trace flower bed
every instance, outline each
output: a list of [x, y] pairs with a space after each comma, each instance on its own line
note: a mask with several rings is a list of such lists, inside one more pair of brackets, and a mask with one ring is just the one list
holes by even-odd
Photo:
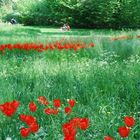
[[40, 52], [46, 51], [49, 50], [54, 50], [56, 49], [60, 51], [63, 50], [70, 50], [72, 49], [76, 51], [79, 49], [87, 48], [90, 47], [94, 47], [94, 43], [91, 42], [89, 45], [87, 45], [83, 42], [65, 42], [57, 41], [53, 43], [48, 43], [45, 45], [41, 43], [38, 44], [34, 43], [28, 43], [20, 44], [22, 43], [12, 44], [4, 44], [0, 45], [0, 51], [4, 52], [6, 49], [11, 50], [17, 49], [20, 50], [27, 50], [25, 51], [34, 50]]
[[[62, 112], [65, 113], [67, 115], [71, 115], [73, 109], [76, 104], [75, 100], [71, 99], [66, 101], [69, 103], [67, 104], [69, 105], [63, 108], [61, 107], [62, 103], [60, 99], [54, 99], [53, 102], [53, 107], [50, 108], [49, 106], [50, 102], [44, 97], [46, 96], [40, 96], [37, 103], [33, 102], [30, 102], [29, 104], [29, 108], [30, 112], [37, 112], [38, 110], [37, 104], [41, 104], [41, 105], [45, 106], [44, 112], [42, 110], [42, 113], [45, 113], [47, 115], [57, 115], [63, 111], [61, 110], [65, 110]], [[75, 117], [68, 122], [67, 122], [62, 125], [62, 131], [64, 135], [64, 140], [76, 140], [76, 137], [77, 131], [82, 130], [84, 131], [85, 130], [89, 128], [91, 124], [90, 123], [90, 119], [86, 118]], [[26, 114], [22, 113], [24, 114], [19, 114], [19, 118], [15, 118], [18, 120], [18, 119], [26, 124], [27, 127], [23, 127], [20, 129], [20, 133], [23, 138], [25, 138], [29, 136], [32, 132], [34, 134], [38, 132], [40, 128], [39, 121], [38, 123], [37, 118], [31, 115]], [[11, 102], [5, 102], [5, 103], [0, 105], [0, 111], [5, 115], [8, 117], [10, 117], [14, 116], [15, 113], [19, 111], [16, 110], [21, 106], [20, 101], [17, 101], [15, 100]], [[118, 131], [119, 135], [123, 138], [127, 138], [129, 135], [132, 127], [134, 126], [135, 122], [134, 118], [129, 116], [125, 116], [127, 117], [124, 117], [124, 121], [125, 125], [118, 128]], [[104, 137], [104, 140], [114, 140], [114, 138], [113, 137], [108, 135]]]

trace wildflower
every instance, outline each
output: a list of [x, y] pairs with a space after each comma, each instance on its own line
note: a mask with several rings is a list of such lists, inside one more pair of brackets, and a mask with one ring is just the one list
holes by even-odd
[[129, 127], [132, 127], [135, 123], [135, 121], [133, 117], [126, 116], [124, 119], [125, 124]]
[[21, 134], [23, 137], [27, 137], [28, 136], [30, 132], [36, 133], [39, 129], [39, 126], [37, 122], [35, 117], [29, 115], [21, 114], [20, 113], [20, 117], [19, 115], [21, 121], [23, 121], [30, 127], [28, 128], [22, 128], [21, 130]]
[[81, 118], [74, 118], [70, 120], [70, 123], [74, 125], [76, 127], [78, 127], [80, 124]]
[[70, 107], [74, 107], [75, 103], [75, 101], [71, 99], [69, 100], [68, 101], [68, 102], [70, 106]]
[[56, 109], [50, 108], [48, 108], [44, 110], [47, 115], [57, 115], [59, 111]]
[[79, 125], [77, 126], [82, 130], [86, 130], [89, 126], [89, 119], [85, 118], [82, 118], [80, 121]]
[[36, 104], [33, 102], [32, 101], [29, 105], [30, 110], [31, 112], [35, 112], [37, 107], [36, 108]]
[[42, 104], [47, 106], [49, 103], [45, 97], [44, 96], [40, 96], [38, 99], [38, 102]]
[[124, 138], [128, 137], [128, 136], [130, 132], [130, 128], [129, 128], [125, 126], [121, 127], [119, 127], [119, 133], [122, 138]]
[[11, 101], [11, 105], [15, 108], [19, 108], [18, 107], [20, 104], [20, 102], [15, 100], [12, 102]]
[[28, 128], [21, 128], [20, 131], [22, 137], [27, 137], [30, 133], [30, 129]]
[[96, 46], [94, 44], [94, 43], [91, 42], [90, 45], [92, 47]]
[[31, 132], [36, 133], [39, 129], [39, 125], [35, 122], [36, 123], [32, 123], [30, 126], [30, 131], [33, 131]]
[[65, 112], [66, 114], [70, 114], [72, 112], [72, 108], [70, 107], [65, 107]]
[[61, 105], [61, 100], [60, 99], [56, 99], [52, 102], [54, 102], [54, 106], [57, 108], [59, 108]]
[[6, 44], [8, 45], [4, 45], [10, 50], [14, 49], [13, 48], [11, 44]]
[[113, 140], [115, 139], [110, 136], [106, 136], [105, 135], [104, 140]]
[[20, 104], [20, 102], [15, 100], [12, 102], [7, 102], [1, 105], [0, 104], [0, 109], [6, 116], [11, 117], [13, 114], [14, 116], [14, 114], [19, 106]]
[[65, 123], [64, 125], [63, 123], [63, 130], [64, 136], [75, 136], [76, 134], [76, 128], [72, 125], [74, 124], [69, 123]]
[[74, 125], [76, 127], [80, 128], [82, 130], [86, 130], [89, 126], [89, 119], [85, 118], [72, 118], [74, 119], [70, 120], [70, 123]]
[[25, 122], [27, 125], [31, 125], [35, 123], [36, 123], [36, 118], [32, 116], [23, 114], [20, 114], [19, 119], [20, 117], [20, 120]]

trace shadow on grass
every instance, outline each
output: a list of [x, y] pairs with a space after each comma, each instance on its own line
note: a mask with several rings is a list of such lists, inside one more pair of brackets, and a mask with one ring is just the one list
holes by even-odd
[[81, 31], [73, 30], [68, 32], [64, 32], [58, 29], [57, 31], [57, 29], [53, 31], [49, 30], [46, 30], [49, 28], [44, 29], [46, 28], [40, 28], [36, 29], [38, 28], [26, 27], [28, 28], [16, 28], [9, 31], [8, 30], [6, 31], [2, 31], [0, 32], [0, 36], [13, 37], [17, 38], [15, 37], [18, 36], [27, 36], [29, 37], [33, 35], [36, 36], [41, 36], [39, 35], [45, 36], [49, 35], [50, 36], [64, 35], [77, 36], [85, 36], [90, 35], [90, 32], [89, 31], [79, 30]]

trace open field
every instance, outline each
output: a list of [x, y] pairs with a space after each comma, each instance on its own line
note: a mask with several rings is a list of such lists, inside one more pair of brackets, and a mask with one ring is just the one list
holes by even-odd
[[[110, 135], [116, 140], [121, 140], [118, 130], [118, 126], [124, 126], [123, 117], [128, 116], [132, 116], [135, 118], [136, 122], [127, 140], [140, 140], [140, 39], [138, 38], [119, 40], [112, 40], [113, 37], [130, 35], [128, 36], [135, 36], [140, 35], [140, 30], [119, 31], [107, 30], [72, 29], [70, 32], [61, 32], [60, 29], [40, 27], [29, 27], [17, 26], [1, 25], [0, 36], [0, 44], [29, 43], [40, 43], [53, 42], [57, 40], [61, 40], [63, 38], [66, 42], [70, 40], [74, 42], [81, 41], [88, 45], [93, 42], [96, 46], [88, 48], [80, 49], [75, 52], [74, 50], [49, 50], [41, 52], [18, 50], [7, 50], [3, 53], [0, 54], [0, 104], [10, 101], [16, 100], [20, 101], [20, 105], [14, 116], [10, 117], [5, 116], [0, 112], [0, 139], [3, 140], [10, 136], [14, 140], [18, 140], [23, 139], [20, 134], [20, 128], [27, 125], [20, 121], [18, 115], [23, 113], [32, 115], [36, 117], [40, 126], [39, 133], [29, 135], [26, 139], [31, 140], [63, 140], [62, 124], [68, 122], [71, 118], [78, 117], [85, 117], [90, 119], [90, 127], [86, 131], [77, 130], [76, 140], [103, 140], [105, 135]], [[51, 116], [47, 115], [43, 112], [44, 106], [39, 105], [37, 100], [39, 96], [45, 96], [50, 102], [56, 99], [61, 99], [62, 102], [61, 111], [57, 116]], [[74, 107], [71, 115], [66, 115], [63, 110], [67, 105], [67, 99], [73, 99], [77, 102]], [[37, 111], [33, 113], [29, 111], [28, 104], [33, 101], [37, 104]], [[53, 107], [51, 103], [49, 107]]]

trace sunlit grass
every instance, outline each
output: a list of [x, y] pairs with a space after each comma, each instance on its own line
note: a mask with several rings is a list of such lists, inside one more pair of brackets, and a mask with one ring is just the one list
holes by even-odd
[[[36, 116], [41, 127], [39, 133], [30, 135], [27, 139], [30, 140], [46, 140], [44, 139], [53, 140], [63, 140], [62, 124], [74, 117], [86, 117], [90, 119], [90, 127], [85, 131], [78, 130], [77, 136], [77, 140], [103, 140], [105, 135], [110, 135], [119, 140], [121, 139], [117, 131], [120, 125], [124, 125], [123, 121], [123, 117], [127, 115], [132, 116], [137, 120], [128, 139], [133, 140], [139, 140], [140, 136], [139, 130], [140, 128], [139, 112], [140, 106], [140, 78], [140, 41], [139, 39], [111, 41], [110, 38], [101, 37], [105, 35], [109, 36], [126, 34], [124, 31], [109, 31], [89, 30], [83, 29], [81, 34], [86, 36], [89, 34], [85, 42], [88, 43], [91, 41], [95, 43], [95, 47], [81, 50], [74, 52], [73, 50], [69, 51], [59, 51], [57, 50], [40, 53], [36, 52], [30, 52], [8, 51], [4, 54], [0, 55], [0, 104], [17, 99], [22, 103], [14, 117], [10, 118], [5, 117], [1, 112], [0, 115], [0, 139], [5, 140], [8, 136], [15, 140], [19, 140], [22, 139], [19, 132], [20, 128], [25, 125], [18, 118], [18, 114], [23, 113], [31, 114]], [[45, 43], [48, 38], [52, 41], [52, 36], [58, 35], [60, 29], [29, 27], [21, 27], [11, 26], [9, 27], [3, 27], [0, 40], [1, 44], [20, 42], [36, 42], [40, 41]], [[44, 114], [42, 106], [37, 105], [39, 109], [34, 113], [30, 113], [28, 106], [29, 102], [34, 101], [37, 103], [37, 98], [42, 95], [44, 96], [50, 101], [57, 98], [61, 99], [63, 103], [63, 107], [66, 106], [66, 99], [76, 99], [77, 103], [71, 116], [67, 116], [61, 113], [57, 116], [51, 117]], [[82, 40], [79, 29], [73, 29], [68, 36], [72, 39], [71, 35], [78, 31], [80, 35], [76, 34], [77, 38]], [[129, 34], [134, 33], [138, 34], [140, 31], [129, 31]], [[91, 36], [94, 34], [101, 35], [96, 38]], [[59, 39], [54, 37], [54, 40]]]

